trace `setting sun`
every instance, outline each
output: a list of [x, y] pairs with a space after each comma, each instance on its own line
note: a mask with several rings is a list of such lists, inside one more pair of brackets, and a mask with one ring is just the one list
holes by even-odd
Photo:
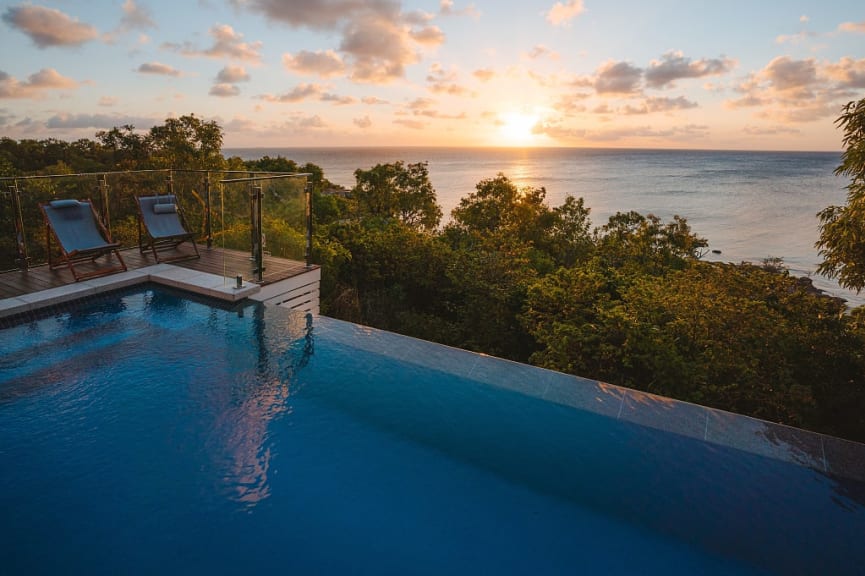
[[536, 137], [532, 130], [539, 120], [538, 115], [523, 113], [509, 113], [501, 116], [500, 121], [500, 132], [505, 140], [504, 144], [520, 144], [524, 145], [533, 143]]

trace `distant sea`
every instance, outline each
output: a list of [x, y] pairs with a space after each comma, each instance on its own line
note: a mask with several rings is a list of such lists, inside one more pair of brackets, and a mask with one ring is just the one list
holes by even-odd
[[780, 257], [794, 275], [811, 277], [817, 288], [846, 299], [851, 306], [865, 305], [865, 297], [840, 288], [837, 284], [814, 273], [820, 260], [814, 245], [819, 235], [816, 213], [826, 206], [845, 202], [847, 180], [832, 175], [840, 160], [840, 152], [781, 152], [646, 150], [551, 148], [407, 148], [248, 148], [223, 150], [224, 155], [249, 159], [282, 156], [302, 164], [308, 162], [321, 166], [328, 181], [350, 188], [355, 184], [354, 171], [400, 160], [407, 163], [427, 162], [430, 177], [446, 219], [462, 197], [474, 191], [476, 184], [501, 172], [519, 186], [545, 187], [549, 206], [560, 205], [568, 194], [584, 198], [595, 226], [603, 225], [614, 212], [632, 210], [670, 220], [675, 214], [686, 218], [693, 231], [709, 241], [709, 249], [720, 251], [720, 255], [709, 252], [704, 259], [734, 262], [748, 261], [758, 263], [768, 257]]

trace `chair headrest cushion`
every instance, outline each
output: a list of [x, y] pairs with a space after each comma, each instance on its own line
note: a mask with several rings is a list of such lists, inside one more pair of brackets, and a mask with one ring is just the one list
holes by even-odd
[[153, 206], [153, 210], [155, 214], [175, 213], [177, 210], [176, 204], [172, 203], [154, 203]]
[[54, 200], [49, 202], [49, 205], [53, 208], [63, 208], [78, 207], [80, 204], [78, 200], [72, 199], [63, 199], [59, 200]]

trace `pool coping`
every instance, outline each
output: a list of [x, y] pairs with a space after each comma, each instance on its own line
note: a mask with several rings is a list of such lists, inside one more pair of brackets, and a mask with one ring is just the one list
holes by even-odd
[[33, 311], [108, 291], [150, 282], [180, 289], [224, 301], [235, 302], [258, 293], [262, 289], [257, 283], [245, 282], [238, 288], [235, 280], [211, 273], [202, 272], [168, 264], [162, 263], [142, 268], [78, 282], [10, 298], [0, 299], [0, 319]]
[[[483, 384], [502, 388], [557, 404], [637, 425], [691, 438], [713, 445], [730, 448], [812, 469], [828, 476], [865, 482], [865, 444], [858, 442], [624, 387], [423, 340], [330, 318], [320, 318], [317, 329], [345, 345], [397, 359], [430, 369], [449, 372]], [[348, 336], [340, 330], [328, 330], [328, 323], [340, 323], [355, 326]]]

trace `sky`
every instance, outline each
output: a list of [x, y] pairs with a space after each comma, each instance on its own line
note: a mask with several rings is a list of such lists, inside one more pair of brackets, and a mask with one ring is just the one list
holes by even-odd
[[710, 2], [667, 0], [552, 0], [509, 2], [478, 0], [119, 0], [0, 2], [0, 136], [15, 138], [94, 139], [96, 132], [130, 124], [142, 132], [170, 118], [190, 114], [222, 125], [225, 147], [435, 146], [532, 146], [791, 150], [841, 150], [841, 133], [834, 123], [844, 103], [865, 97], [865, 5], [859, 0], [778, 0]]

